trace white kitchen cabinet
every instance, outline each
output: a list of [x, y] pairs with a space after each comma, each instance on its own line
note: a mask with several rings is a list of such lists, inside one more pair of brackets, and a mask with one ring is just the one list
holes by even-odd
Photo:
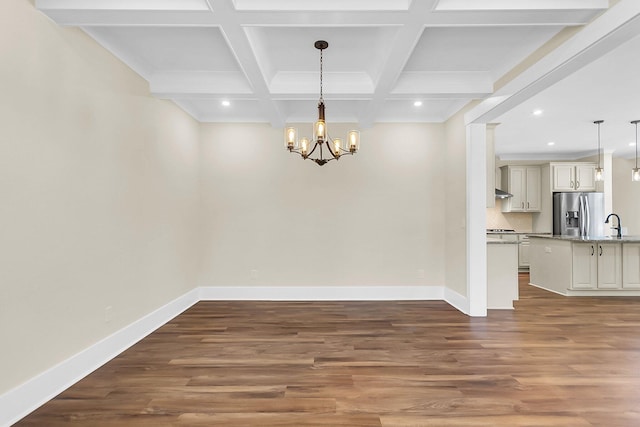
[[622, 251], [623, 280], [622, 287], [626, 289], [640, 288], [640, 243], [624, 243]]
[[504, 166], [501, 168], [502, 184], [502, 189], [510, 193], [514, 196], [504, 200], [502, 204], [502, 212], [539, 212], [541, 204], [541, 190], [540, 192], [541, 171], [539, 166]]
[[622, 287], [622, 245], [615, 243], [592, 243], [573, 243], [572, 289], [617, 289]]
[[597, 287], [597, 259], [595, 256], [597, 252], [597, 244], [595, 243], [583, 244], [573, 244], [573, 269], [572, 273], [573, 278], [572, 285], [572, 289], [592, 289]]
[[559, 192], [582, 191], [596, 191], [595, 178], [595, 173], [596, 163], [552, 163], [552, 192]]

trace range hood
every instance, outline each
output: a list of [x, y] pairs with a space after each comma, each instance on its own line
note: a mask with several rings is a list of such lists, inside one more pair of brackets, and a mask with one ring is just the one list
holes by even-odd
[[495, 198], [502, 199], [506, 198], [513, 197], [513, 195], [500, 189], [496, 188], [495, 191]]

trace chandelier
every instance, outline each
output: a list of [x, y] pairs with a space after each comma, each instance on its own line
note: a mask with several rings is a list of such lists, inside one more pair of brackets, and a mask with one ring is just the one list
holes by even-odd
[[[328, 133], [325, 118], [325, 107], [323, 97], [323, 50], [328, 47], [328, 42], [320, 40], [315, 42], [314, 47], [320, 50], [320, 96], [318, 104], [318, 119], [313, 128], [313, 138], [311, 141], [306, 137], [301, 137], [298, 141], [298, 133], [296, 128], [292, 127], [286, 127], [284, 137], [285, 147], [291, 152], [300, 154], [303, 159], [309, 159], [321, 166], [332, 160], [339, 160], [340, 157], [347, 154], [352, 155], [358, 151], [360, 143], [360, 135], [358, 130], [349, 130], [346, 143], [340, 138], [331, 138]], [[326, 146], [327, 156], [325, 158], [324, 148]], [[315, 153], [315, 158], [311, 156]]]

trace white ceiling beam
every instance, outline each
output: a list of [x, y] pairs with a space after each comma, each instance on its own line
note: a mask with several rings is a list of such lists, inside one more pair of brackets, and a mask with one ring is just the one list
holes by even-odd
[[607, 9], [609, 5], [609, 0], [485, 0], [481, 1], [475, 0], [439, 0], [434, 10], [438, 11], [481, 10], [527, 10], [527, 11], [548, 9], [546, 10], [595, 9]]
[[392, 91], [405, 65], [409, 59], [424, 29], [422, 17], [428, 14], [428, 12], [433, 6], [435, 0], [425, 1], [420, 2], [414, 1], [411, 6], [410, 14], [411, 18], [404, 26], [400, 28], [394, 42], [394, 46], [391, 50], [388, 57], [383, 66], [378, 80], [372, 100], [360, 117], [360, 125], [366, 128], [372, 126], [381, 110], [385, 100]]
[[523, 102], [626, 42], [640, 34], [640, 0], [622, 0], [569, 40], [526, 70], [466, 114], [465, 123], [488, 123], [494, 121], [500, 116]]
[[235, 55], [237, 61], [244, 73], [255, 95], [259, 100], [267, 118], [273, 127], [283, 127], [285, 123], [285, 119], [279, 110], [275, 102], [271, 100], [268, 86], [257, 59], [251, 47], [247, 34], [237, 20], [238, 14], [234, 13], [232, 0], [219, 0], [215, 3], [222, 22], [220, 26], [223, 34], [227, 41], [231, 50]]
[[[426, 26], [486, 26], [503, 25], [508, 26], [531, 25], [580, 25], [588, 23], [599, 9], [582, 8], [578, 9], [532, 9], [523, 14], [521, 10], [491, 10], [491, 14], [484, 10], [450, 10], [431, 13], [431, 9], [422, 9], [421, 15], [413, 17], [413, 11], [343, 11], [339, 13], [326, 11], [251, 11], [234, 14], [236, 25], [245, 26], [344, 26], [348, 27], [365, 26], [404, 25], [407, 20], [407, 14], [412, 14], [412, 18], [418, 19]], [[220, 13], [203, 0], [169, 0], [157, 3], [150, 0], [120, 1], [112, 2], [108, 0], [36, 0], [36, 7], [60, 25], [69, 26], [216, 26], [224, 24], [229, 13]], [[421, 6], [426, 0], [415, 0], [412, 4], [412, 10]], [[230, 6], [221, 3], [222, 8]], [[432, 0], [426, 4], [432, 4]]]
[[194, 11], [199, 10], [210, 10], [209, 6], [205, 0], [35, 0], [35, 6], [41, 10], [130, 10], [151, 10], [182, 11], [190, 10]]

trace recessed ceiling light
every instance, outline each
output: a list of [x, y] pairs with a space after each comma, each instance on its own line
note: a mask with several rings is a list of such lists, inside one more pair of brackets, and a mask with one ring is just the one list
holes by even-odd
[[416, 107], [419, 107], [423, 105], [422, 101], [415, 101], [413, 105]]
[[538, 116], [542, 115], [543, 114], [543, 110], [539, 109], [537, 109], [533, 111], [533, 115]]
[[547, 143], [548, 146], [552, 146], [555, 145], [555, 142], [552, 141]]
[[222, 106], [226, 107], [230, 106], [230, 101], [226, 100], [223, 100], [221, 103]]
[[631, 142], [627, 145], [631, 146], [635, 146], [637, 144], [635, 142]]

